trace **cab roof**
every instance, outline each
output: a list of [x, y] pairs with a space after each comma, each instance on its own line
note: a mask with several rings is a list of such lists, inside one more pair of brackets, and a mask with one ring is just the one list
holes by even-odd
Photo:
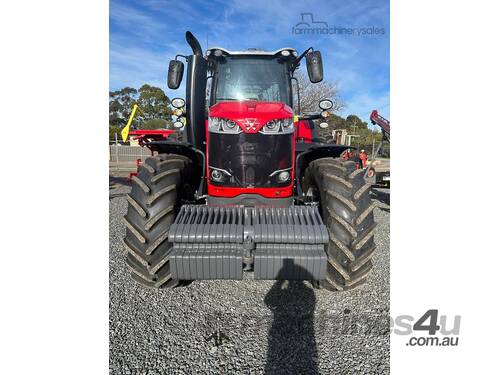
[[298, 56], [297, 51], [293, 48], [287, 47], [283, 48], [273, 51], [267, 51], [255, 48], [250, 48], [246, 50], [240, 51], [230, 51], [224, 48], [218, 47], [212, 47], [207, 50], [206, 56], [210, 56], [215, 50], [221, 50], [225, 55], [252, 56], [258, 55], [265, 56], [273, 56], [279, 54], [283, 51], [289, 51], [294, 57]]

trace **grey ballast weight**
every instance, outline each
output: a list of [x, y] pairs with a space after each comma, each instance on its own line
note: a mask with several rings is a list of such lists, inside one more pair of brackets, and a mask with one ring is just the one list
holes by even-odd
[[316, 207], [308, 206], [293, 206], [285, 208], [267, 207], [217, 206], [183, 205], [169, 231], [168, 241], [174, 244], [171, 258], [172, 277], [181, 280], [210, 279], [242, 279], [243, 269], [254, 269], [254, 279], [304, 279], [321, 280], [325, 277], [327, 258], [325, 247], [329, 240], [328, 233]]

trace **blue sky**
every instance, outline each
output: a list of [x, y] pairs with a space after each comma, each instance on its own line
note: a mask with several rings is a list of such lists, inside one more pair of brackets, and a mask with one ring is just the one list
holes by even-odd
[[[162, 88], [169, 97], [184, 96], [183, 88], [173, 91], [166, 87], [166, 75], [168, 63], [177, 53], [188, 54], [190, 50], [185, 41], [185, 31], [190, 30], [199, 40], [204, 50], [208, 46], [219, 46], [232, 50], [238, 50], [254, 47], [272, 50], [290, 46], [301, 52], [311, 46], [323, 53], [324, 78], [338, 83], [341, 97], [347, 105], [340, 115], [356, 114], [367, 122], [371, 109], [379, 109], [381, 114], [389, 117], [389, 0], [347, 1], [300, 1], [244, 0], [228, 1], [110, 0], [110, 89], [115, 90], [127, 86], [139, 88], [145, 82]], [[295, 35], [291, 29], [301, 20], [301, 13], [312, 13], [315, 21], [327, 22], [330, 28], [384, 28], [384, 35], [341, 35], [337, 34], [315, 35]]]

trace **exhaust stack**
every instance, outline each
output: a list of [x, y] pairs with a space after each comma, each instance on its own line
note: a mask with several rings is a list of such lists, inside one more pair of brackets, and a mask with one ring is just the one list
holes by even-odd
[[191, 32], [187, 30], [186, 35], [186, 40], [194, 53], [188, 56], [187, 61], [186, 106], [187, 111], [186, 115], [189, 126], [186, 129], [189, 142], [198, 149], [203, 150], [205, 146], [205, 117], [206, 97], [207, 69], [207, 63], [203, 55], [201, 47], [199, 42]]

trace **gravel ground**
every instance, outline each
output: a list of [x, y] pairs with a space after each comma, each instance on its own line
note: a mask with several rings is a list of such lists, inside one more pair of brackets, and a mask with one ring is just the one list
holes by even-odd
[[130, 278], [124, 262], [125, 252], [120, 244], [125, 230], [120, 220], [127, 210], [124, 194], [131, 189], [119, 179], [113, 179], [110, 185], [110, 314], [109, 318], [110, 352], [110, 374], [220, 374], [227, 373], [250, 374], [273, 373], [280, 374], [389, 374], [389, 216], [389, 189], [372, 189], [372, 195], [379, 206], [375, 211], [375, 218], [379, 224], [375, 236], [379, 251], [373, 258], [374, 268], [366, 284], [358, 289], [344, 293], [332, 293], [312, 288], [309, 283], [295, 282], [254, 281], [247, 275], [244, 281], [195, 281], [187, 287], [157, 291], [141, 287]]

